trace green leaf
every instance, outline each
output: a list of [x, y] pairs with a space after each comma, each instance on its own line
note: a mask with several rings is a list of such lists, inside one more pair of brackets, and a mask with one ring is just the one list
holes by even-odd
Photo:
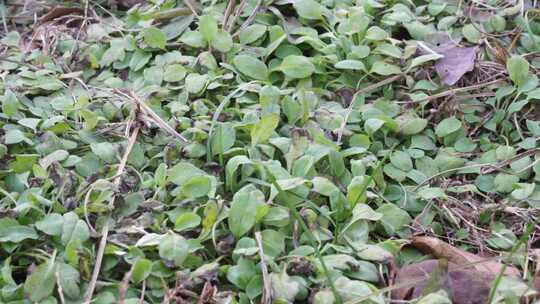
[[264, 224], [267, 226], [283, 227], [288, 225], [287, 224], [289, 223], [290, 217], [288, 209], [287, 209], [283, 207], [271, 207], [266, 214], [263, 219]]
[[248, 44], [252, 43], [256, 41], [263, 36], [266, 32], [267, 28], [265, 25], [259, 24], [254, 24], [247, 27], [240, 33], [239, 38], [241, 44]]
[[363, 298], [368, 297], [368, 300], [364, 301], [367, 303], [385, 303], [382, 294], [378, 293], [376, 288], [369, 284], [363, 281], [351, 280], [344, 276], [340, 276], [335, 282], [336, 289], [341, 296], [344, 301], [352, 301], [359, 298]]
[[195, 228], [199, 226], [201, 222], [201, 217], [195, 213], [193, 212], [187, 212], [178, 216], [175, 220], [175, 230], [180, 231]]
[[93, 153], [97, 156], [104, 161], [108, 163], [114, 163], [118, 161], [117, 157], [117, 153], [116, 149], [114, 145], [108, 142], [103, 142], [101, 143], [94, 143], [90, 145], [90, 147]]
[[373, 52], [376, 53], [396, 58], [402, 58], [403, 54], [401, 49], [398, 47], [389, 43], [379, 43]]
[[529, 72], [529, 62], [521, 56], [514, 56], [507, 60], [506, 66], [511, 79], [518, 87], [522, 87], [527, 81], [528, 76]]
[[167, 82], [175, 82], [180, 81], [185, 78], [186, 74], [187, 71], [185, 67], [179, 64], [173, 64], [165, 67], [165, 70], [163, 76], [163, 80]]
[[315, 70], [315, 67], [311, 61], [307, 57], [296, 55], [290, 55], [285, 57], [282, 62], [279, 68], [287, 77], [292, 78], [305, 78], [311, 76]]
[[535, 189], [535, 184], [533, 183], [518, 183], [514, 184], [514, 189], [511, 193], [512, 197], [517, 200], [522, 200], [526, 199], [533, 194], [533, 193]]
[[215, 39], [218, 33], [218, 27], [217, 22], [213, 16], [211, 15], [204, 15], [199, 18], [199, 29], [201, 33], [206, 40], [206, 41], [210, 43], [211, 42]]
[[228, 224], [230, 230], [237, 239], [238, 239], [249, 231], [255, 225], [257, 212], [259, 208], [264, 202], [264, 194], [259, 190], [250, 190], [245, 188], [234, 195], [229, 212]]
[[82, 117], [84, 120], [84, 128], [88, 130], [92, 130], [97, 126], [98, 122], [99, 122], [98, 117], [93, 111], [90, 111], [86, 109], [84, 109], [80, 111], [81, 118]]
[[509, 193], [513, 191], [514, 189], [514, 184], [518, 183], [519, 181], [519, 177], [510, 174], [504, 173], [501, 173], [497, 174], [494, 180], [495, 190], [502, 193]]
[[110, 46], [105, 52], [102, 56], [100, 61], [100, 65], [104, 66], [108, 66], [112, 64], [113, 62], [123, 60], [125, 56], [125, 44], [124, 39], [116, 38], [111, 40], [110, 45]]
[[372, 26], [367, 30], [365, 38], [369, 40], [383, 40], [387, 38], [388, 37], [388, 33], [379, 27], [377, 26]]
[[249, 55], [238, 55], [234, 57], [233, 62], [236, 68], [243, 74], [251, 78], [259, 80], [266, 80], [268, 77], [268, 70], [265, 64], [260, 60], [256, 58]]
[[403, 171], [391, 164], [388, 164], [383, 167], [383, 172], [391, 178], [399, 182], [403, 182], [405, 180], [407, 176], [407, 172]]
[[216, 34], [213, 40], [212, 39], [211, 45], [217, 50], [223, 53], [230, 51], [233, 45], [233, 43], [231, 35], [227, 32], [220, 29]]
[[381, 61], [376, 61], [372, 66], [370, 72], [385, 76], [387, 76], [395, 74], [400, 74], [401, 72], [400, 68], [398, 66]]
[[229, 282], [233, 283], [236, 286], [242, 290], [246, 288], [250, 281], [256, 274], [256, 268], [254, 262], [248, 259], [242, 257], [238, 260], [237, 265], [228, 268], [226, 276]]
[[161, 30], [155, 27], [151, 27], [149, 28], [145, 28], [142, 33], [143, 35], [144, 42], [149, 46], [153, 48], [155, 48], [164, 49], [166, 45], [166, 41], [167, 39], [165, 33]]
[[23, 132], [17, 129], [12, 129], [8, 131], [7, 131], [5, 135], [4, 143], [8, 145], [22, 143], [20, 142], [25, 142], [29, 144], [33, 143], [27, 138]]
[[0, 43], [5, 44], [3, 45], [17, 47], [19, 44], [20, 40], [20, 36], [19, 32], [15, 31], [9, 31], [0, 41]]
[[444, 290], [440, 290], [436, 292], [434, 292], [424, 296], [418, 300], [417, 304], [452, 304], [452, 302], [449, 298], [447, 294]]
[[258, 144], [266, 142], [271, 136], [278, 125], [280, 120], [279, 115], [275, 114], [268, 114], [256, 123], [252, 128], [250, 133], [251, 137], [251, 145], [254, 146]]
[[374, 211], [369, 205], [362, 203], [356, 205], [353, 210], [353, 220], [356, 221], [361, 220], [378, 221], [382, 218], [382, 214]]
[[205, 39], [201, 33], [200, 31], [187, 31], [180, 37], [180, 41], [185, 44], [194, 48], [202, 48], [206, 47], [207, 44]]
[[271, 286], [272, 286], [273, 295], [278, 303], [281, 301], [285, 303], [293, 303], [296, 297], [300, 290], [300, 284], [289, 276], [286, 271], [283, 271], [279, 273], [271, 273], [269, 277], [270, 277]]
[[413, 165], [412, 160], [408, 153], [401, 151], [394, 151], [390, 157], [390, 160], [392, 164], [393, 165], [397, 168], [403, 171], [409, 171], [413, 169]]
[[343, 34], [351, 35], [364, 32], [367, 28], [369, 24], [370, 20], [367, 14], [359, 13], [353, 13], [353, 15], [341, 22], [338, 27], [338, 33]]
[[132, 71], [137, 71], [143, 68], [149, 62], [152, 57], [152, 53], [148, 52], [145, 52], [139, 49], [137, 49], [133, 54], [130, 61], [129, 66]]
[[38, 302], [44, 299], [53, 293], [56, 284], [55, 269], [54, 261], [55, 260], [51, 259], [47, 262], [42, 264], [37, 267], [26, 279], [24, 285], [24, 289], [25, 293], [31, 301]]
[[9, 89], [7, 89], [4, 94], [4, 95], [2, 99], [2, 111], [6, 116], [11, 117], [17, 114], [20, 104], [15, 94]]
[[78, 241], [83, 242], [87, 240], [90, 236], [88, 227], [85, 221], [79, 219], [77, 215], [73, 212], [69, 212], [63, 215], [64, 223], [63, 222], [61, 241], [65, 245], [72, 241]]
[[202, 176], [206, 175], [206, 172], [198, 168], [192, 164], [187, 162], [181, 162], [170, 168], [168, 172], [168, 180], [175, 184], [180, 186], [184, 185], [187, 181], [196, 176]]
[[366, 183], [368, 182], [365, 176], [355, 176], [350, 183], [347, 188], [347, 198], [349, 202], [352, 206], [356, 206], [363, 203], [367, 199], [366, 192], [367, 187]]
[[56, 266], [57, 269], [59, 282], [62, 287], [62, 291], [67, 298], [75, 300], [79, 298], [81, 291], [79, 285], [80, 281], [80, 277], [79, 272], [75, 268], [70, 265], [63, 263], [57, 263]]
[[176, 266], [182, 266], [188, 255], [189, 245], [185, 238], [175, 233], [170, 232], [159, 242], [159, 256], [163, 259], [173, 261]]
[[437, 198], [445, 198], [447, 197], [443, 189], [436, 187], [426, 187], [428, 188], [421, 189], [418, 193], [421, 198], [425, 200], [431, 200]]
[[473, 43], [478, 43], [482, 36], [482, 34], [475, 26], [471, 24], [466, 24], [462, 29], [463, 36], [470, 42]]
[[194, 176], [186, 181], [186, 182], [182, 184], [181, 191], [184, 196], [192, 199], [200, 197], [205, 196], [210, 192], [212, 186], [211, 181], [209, 176]]
[[268, 229], [261, 232], [262, 243], [263, 247], [264, 254], [274, 258], [280, 255], [284, 251], [285, 247], [285, 239], [284, 234], [277, 231]]
[[446, 118], [439, 123], [435, 129], [435, 132], [438, 137], [444, 137], [460, 129], [462, 125], [461, 121], [454, 117], [448, 117], [450, 118]]
[[212, 135], [211, 140], [211, 150], [213, 155], [222, 154], [228, 150], [234, 145], [236, 138], [236, 134], [235, 130], [230, 123], [218, 123]]
[[360, 259], [367, 261], [382, 263], [387, 263], [393, 260], [393, 255], [388, 251], [381, 247], [377, 245], [367, 244], [358, 246], [356, 254]]
[[198, 94], [202, 92], [206, 86], [208, 81], [208, 77], [207, 75], [203, 75], [196, 73], [189, 73], [185, 80], [185, 87], [188, 93], [194, 94]]
[[428, 120], [413, 116], [409, 114], [405, 114], [400, 116], [395, 119], [398, 124], [399, 131], [404, 135], [412, 135], [417, 134], [421, 132], [427, 127]]
[[49, 235], [61, 235], [64, 222], [64, 218], [60, 214], [56, 213], [52, 213], [47, 215], [41, 220], [36, 222], [36, 228], [41, 231]]
[[407, 69], [407, 71], [408, 71], [417, 66], [419, 66], [427, 62], [437, 60], [444, 57], [443, 55], [437, 54], [426, 54], [428, 55], [424, 55], [416, 57], [412, 60], [410, 65]]
[[146, 279], [150, 274], [152, 269], [152, 261], [145, 258], [140, 258], [136, 260], [136, 261], [132, 266], [131, 281], [135, 283], [139, 283]]
[[363, 63], [361, 61], [355, 60], [344, 60], [335, 64], [334, 67], [338, 69], [343, 69], [356, 70], [365, 71], [365, 67]]
[[145, 82], [148, 84], [154, 85], [158, 86], [162, 84], [163, 79], [164, 75], [163, 68], [158, 66], [152, 66], [145, 69], [144, 69], [143, 73]]
[[293, 5], [297, 12], [300, 17], [311, 20], [318, 20], [322, 19], [322, 6], [317, 2], [313, 0], [298, 0], [293, 2]]
[[15, 219], [9, 218], [0, 218], [0, 242], [9, 242], [18, 243], [26, 239], [38, 239], [38, 236], [36, 232], [32, 227], [20, 225]]
[[409, 214], [405, 211], [393, 204], [387, 203], [375, 210], [383, 215], [380, 221], [385, 231], [389, 236], [396, 235], [397, 232], [406, 228], [412, 220]]

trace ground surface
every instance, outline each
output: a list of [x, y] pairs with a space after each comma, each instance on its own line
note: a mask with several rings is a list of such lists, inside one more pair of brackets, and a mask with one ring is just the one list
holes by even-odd
[[374, 303], [405, 302], [420, 296], [419, 303], [516, 303], [524, 295], [533, 295], [532, 282], [538, 267], [538, 209], [540, 205], [540, 84], [540, 11], [536, 0], [506, 1], [289, 0], [195, 1], [156, 0], [150, 1], [14, 1], [0, 3], [0, 289], [0, 303], [206, 303]]

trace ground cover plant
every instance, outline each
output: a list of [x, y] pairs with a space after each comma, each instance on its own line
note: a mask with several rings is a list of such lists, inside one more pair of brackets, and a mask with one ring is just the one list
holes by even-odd
[[540, 180], [540, 10], [538, 0], [211, 0], [87, 0], [79, 1], [9, 0], [0, 2], [0, 303], [441, 303], [534, 303], [538, 291]]

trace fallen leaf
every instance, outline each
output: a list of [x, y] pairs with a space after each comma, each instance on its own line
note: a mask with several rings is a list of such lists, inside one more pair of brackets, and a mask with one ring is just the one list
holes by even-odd
[[[479, 271], [497, 275], [499, 273], [503, 270], [503, 264], [497, 261], [487, 259], [471, 253], [461, 250], [436, 238], [424, 236], [414, 236], [412, 239], [410, 244], [426, 254], [430, 254], [436, 258], [441, 259], [445, 259], [454, 264], [460, 265], [475, 264], [470, 266]], [[508, 265], [505, 270], [505, 275], [520, 277], [520, 271], [514, 267]]]
[[51, 21], [63, 16], [70, 15], [80, 15], [84, 14], [84, 10], [80, 9], [81, 8], [69, 7], [63, 7], [57, 6], [53, 8], [48, 12], [48, 13], [40, 17], [38, 21], [38, 25]]
[[473, 70], [476, 57], [477, 47], [468, 47], [464, 48], [456, 46], [446, 49], [442, 52], [440, 52], [444, 57], [438, 60], [435, 66], [437, 72], [444, 84], [451, 85], [455, 84], [464, 74]]
[[[492, 281], [496, 278], [496, 274], [481, 272], [469, 268], [464, 269], [453, 263], [448, 263], [448, 271], [439, 280], [441, 289], [445, 290], [454, 304], [483, 304], [487, 302]], [[432, 280], [435, 272], [439, 269], [439, 260], [427, 260], [422, 262], [405, 266], [398, 271], [394, 279], [394, 286], [399, 287], [393, 290], [391, 294], [393, 300], [402, 300], [400, 301], [415, 299], [423, 296], [426, 288]]]
[[477, 47], [460, 47], [457, 42], [447, 35], [446, 34], [431, 35], [428, 40], [419, 45], [422, 47], [421, 52], [424, 54], [429, 54], [435, 52], [444, 56], [435, 63], [435, 68], [443, 84], [450, 85], [454, 85], [464, 74], [473, 70], [476, 59]]

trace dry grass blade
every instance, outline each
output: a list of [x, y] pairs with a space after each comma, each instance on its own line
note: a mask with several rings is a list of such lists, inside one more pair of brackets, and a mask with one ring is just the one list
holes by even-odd
[[264, 260], [265, 257], [264, 254], [262, 243], [261, 233], [258, 230], [255, 234], [256, 241], [258, 246], [259, 254], [261, 261], [261, 267], [263, 278], [263, 292], [261, 302], [263, 304], [268, 304], [272, 303], [272, 287], [268, 272], [267, 266]]
[[133, 270], [129, 270], [124, 276], [118, 288], [118, 304], [124, 304], [126, 296], [127, 291], [129, 287], [129, 280], [131, 279], [132, 271]]
[[256, 15], [259, 10], [262, 0], [258, 0], [258, 1], [255, 7], [250, 15], [237, 31], [232, 35], [232, 37], [236, 37], [237, 36], [246, 28], [251, 24], [256, 16]]
[[230, 15], [236, 5], [236, 0], [229, 0], [226, 8], [222, 22], [222, 29], [225, 30], [227, 29], [227, 26]]
[[242, 0], [238, 7], [237, 5], [236, 8], [234, 11], [234, 13], [231, 20], [227, 27], [227, 31], [230, 33], [234, 25], [241, 14], [243, 10], [247, 3], [247, 0]]
[[495, 80], [465, 87], [450, 89], [434, 95], [428, 96], [424, 98], [414, 101], [417, 102], [431, 101], [433, 100], [463, 92], [484, 88], [487, 86], [503, 82], [506, 80], [504, 79], [497, 79]]
[[55, 271], [55, 276], [57, 287], [57, 291], [59, 296], [60, 302], [62, 304], [66, 303], [65, 302], [65, 299], [63, 289], [61, 284], [59, 272], [57, 271]]
[[198, 14], [196, 9], [193, 3], [192, 4], [190, 0], [184, 0], [184, 2], [186, 5], [196, 17], [199, 17], [199, 14]]
[[188, 143], [188, 140], [171, 127], [158, 115], [147, 105], [141, 100], [132, 92], [128, 92], [126, 93], [119, 90], [115, 90], [114, 92], [121, 97], [122, 97], [134, 102], [140, 109], [144, 114], [148, 115], [155, 124], [164, 130], [184, 143]]
[[[88, 286], [87, 292], [85, 298], [84, 303], [87, 304], [91, 303], [92, 297], [100, 271], [109, 232], [110, 218], [107, 219], [102, 229], [101, 238], [96, 256], [96, 260], [92, 274], [91, 280]], [[138, 125], [132, 132], [130, 137], [125, 151], [117, 170], [116, 177], [113, 182], [117, 188], [120, 184], [121, 180], [121, 176], [124, 172], [130, 153], [133, 148], [135, 144], [140, 130]], [[109, 207], [113, 209], [116, 196], [114, 196], [109, 203]]]

